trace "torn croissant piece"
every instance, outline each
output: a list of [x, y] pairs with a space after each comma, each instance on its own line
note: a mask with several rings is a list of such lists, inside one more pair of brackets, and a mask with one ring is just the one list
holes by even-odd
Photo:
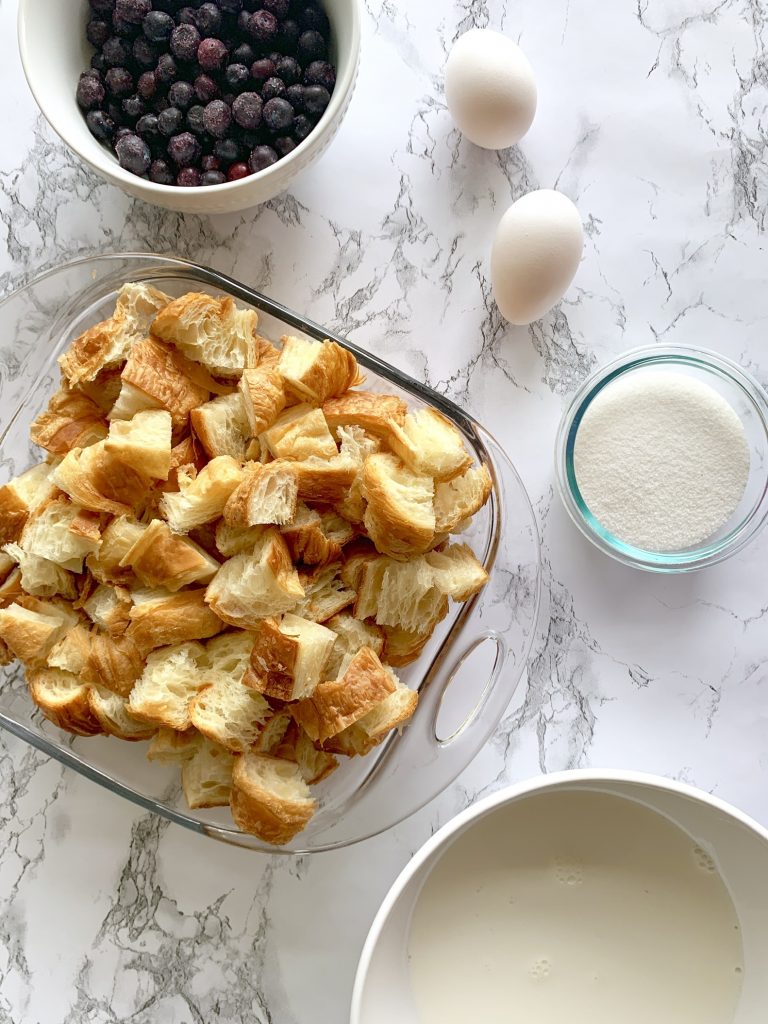
[[350, 524], [332, 512], [323, 515], [301, 503], [293, 521], [280, 529], [287, 544], [293, 560], [308, 565], [324, 565], [340, 559], [342, 555], [342, 547], [352, 539], [354, 531]]
[[276, 530], [271, 529], [265, 532], [252, 551], [234, 556], [223, 564], [207, 588], [206, 600], [213, 612], [226, 622], [234, 626], [247, 629], [254, 628], [261, 619], [291, 610], [305, 594], [284, 541]]
[[105, 444], [106, 451], [141, 474], [159, 480], [167, 480], [171, 469], [171, 455], [172, 421], [170, 413], [163, 409], [139, 411], [131, 420], [112, 420]]
[[0, 543], [4, 544], [18, 540], [29, 515], [55, 494], [57, 489], [51, 478], [52, 467], [45, 462], [31, 468], [0, 488]]
[[341, 576], [341, 566], [338, 562], [299, 572], [298, 578], [304, 594], [293, 609], [296, 614], [316, 622], [324, 622], [352, 604], [355, 600], [355, 591], [346, 586]]
[[366, 433], [387, 442], [392, 434], [392, 425], [403, 425], [407, 412], [407, 407], [404, 401], [396, 396], [356, 390], [327, 401], [323, 405], [323, 412], [329, 427], [333, 430], [343, 426], [355, 426], [363, 429]]
[[[261, 365], [257, 368], [244, 370], [238, 385], [251, 436], [255, 437], [273, 425], [285, 406], [286, 400], [282, 378], [275, 366]], [[275, 364], [280, 355], [274, 349], [275, 355]]]
[[408, 414], [401, 426], [394, 423], [388, 445], [414, 473], [433, 477], [437, 481], [450, 481], [465, 471], [471, 463], [471, 458], [464, 445], [463, 437], [457, 427], [435, 409], [427, 407]]
[[438, 483], [435, 488], [434, 503], [436, 522], [435, 527], [436, 533], [442, 535], [457, 531], [460, 526], [478, 511], [487, 502], [492, 490], [492, 479], [486, 465], [471, 468], [448, 482]]
[[383, 661], [387, 660], [383, 655], [385, 643], [385, 635], [383, 630], [373, 622], [363, 621], [344, 611], [331, 617], [325, 624], [335, 635], [334, 645], [326, 669], [329, 678], [337, 678], [341, 667], [347, 655], [354, 655], [363, 647], [370, 647]]
[[103, 531], [98, 551], [86, 556], [86, 567], [100, 584], [117, 584], [130, 582], [133, 578], [133, 573], [129, 568], [121, 567], [121, 562], [126, 554], [147, 528], [146, 524], [139, 523], [129, 515], [115, 517]]
[[0, 638], [17, 659], [30, 667], [44, 667], [51, 651], [55, 646], [77, 622], [77, 616], [65, 610], [65, 606], [61, 606], [41, 600], [34, 609], [12, 602], [0, 610]]
[[367, 503], [364, 519], [365, 529], [379, 551], [396, 559], [405, 559], [424, 552], [432, 546], [435, 538], [434, 483], [432, 477], [412, 472], [398, 457], [388, 453], [377, 453], [366, 460], [363, 472], [362, 493]]
[[226, 377], [238, 376], [242, 370], [256, 365], [257, 349], [255, 335], [258, 317], [254, 309], [238, 309], [231, 297], [214, 297], [201, 293], [189, 293], [172, 301], [158, 314], [152, 325], [152, 331], [157, 337], [173, 344], [190, 359], [205, 364], [214, 374]]
[[436, 588], [442, 593], [459, 602], [467, 601], [479, 591], [488, 582], [488, 574], [469, 547], [464, 544], [451, 544], [440, 552], [434, 551], [425, 556], [425, 560], [433, 570]]
[[51, 397], [46, 410], [33, 421], [30, 428], [30, 437], [33, 442], [54, 455], [64, 455], [74, 447], [85, 447], [107, 436], [107, 427], [103, 412], [97, 405], [82, 393], [62, 388]]
[[392, 673], [397, 688], [356, 722], [329, 739], [323, 745], [323, 749], [330, 752], [347, 756], [366, 755], [396, 728], [400, 728], [412, 718], [418, 704], [418, 694], [399, 681]]
[[320, 406], [327, 400], [339, 395], [362, 381], [357, 362], [353, 354], [336, 343], [327, 340], [320, 343], [292, 336], [283, 336], [278, 368], [285, 382], [286, 389], [303, 401]]
[[123, 557], [120, 564], [131, 568], [138, 579], [148, 587], [164, 587], [173, 593], [192, 583], [208, 583], [218, 570], [220, 563], [187, 537], [173, 534], [166, 523], [160, 520], [154, 520], [147, 528]]
[[107, 416], [118, 399], [122, 387], [121, 367], [113, 367], [99, 372], [92, 381], [80, 381], [76, 389], [87, 397]]
[[[37, 597], [51, 597], [58, 595], [74, 601], [77, 597], [77, 588], [75, 578], [70, 572], [46, 558], [25, 551], [18, 543], [4, 544], [3, 552], [12, 557], [19, 567], [20, 573], [18, 580], [24, 592]], [[0, 591], [0, 596], [4, 597], [12, 593], [16, 583], [11, 572]]]
[[265, 533], [266, 527], [262, 526], [245, 527], [231, 526], [222, 519], [216, 525], [215, 536], [217, 550], [224, 559], [237, 554], [252, 551]]
[[204, 678], [198, 669], [198, 662], [205, 652], [201, 644], [190, 642], [156, 650], [148, 655], [142, 674], [131, 691], [127, 708], [133, 715], [156, 724], [181, 731], [190, 728], [189, 703], [204, 683]]
[[57, 669], [46, 668], [29, 671], [27, 675], [30, 695], [45, 717], [64, 730], [82, 736], [93, 736], [102, 732], [101, 723], [93, 713], [89, 699], [90, 687], [73, 674]]
[[161, 763], [174, 764], [182, 763], [192, 758], [200, 745], [202, 738], [198, 732], [193, 728], [181, 731], [162, 726], [157, 727], [147, 750], [147, 759]]
[[59, 360], [63, 376], [71, 387], [94, 379], [101, 371], [117, 366], [127, 358], [133, 345], [147, 336], [152, 322], [163, 307], [170, 301], [170, 297], [149, 285], [130, 283], [123, 286], [118, 295], [114, 312], [110, 318], [97, 324], [78, 337]]
[[291, 722], [282, 739], [273, 750], [274, 756], [296, 763], [303, 778], [307, 785], [314, 785], [318, 784], [330, 775], [338, 766], [339, 762], [333, 754], [318, 748], [295, 721]]
[[[123, 385], [129, 385], [148, 397], [155, 406], [168, 410], [172, 416], [175, 432], [185, 428], [191, 411], [208, 400], [210, 396], [209, 388], [195, 381], [199, 371], [182, 353], [153, 337], [148, 337], [133, 346], [122, 373]], [[110, 414], [110, 419], [120, 418], [123, 411], [119, 401]]]
[[191, 722], [202, 735], [235, 753], [244, 753], [252, 748], [271, 713], [267, 700], [259, 693], [243, 684], [237, 675], [242, 675], [238, 668], [229, 671], [215, 667], [203, 670], [204, 684], [190, 702], [189, 709]]
[[383, 660], [394, 667], [402, 667], [414, 661], [420, 656], [431, 637], [438, 623], [447, 615], [449, 606], [448, 598], [443, 596], [441, 601], [436, 601], [432, 610], [431, 618], [420, 624], [420, 628], [415, 630], [406, 630], [401, 627], [385, 625], [382, 627], [384, 634]]
[[349, 661], [341, 677], [334, 681], [321, 682], [315, 689], [312, 696], [293, 705], [291, 709], [294, 718], [313, 741], [323, 742], [359, 720], [396, 689], [395, 677], [383, 667], [377, 655], [369, 647], [362, 647]]
[[150, 484], [149, 478], [122, 462], [106, 450], [104, 441], [100, 441], [84, 449], [76, 448], [71, 450], [54, 470], [52, 476], [53, 482], [70, 497], [74, 503], [92, 511], [104, 512], [117, 516], [136, 510], [147, 500]]
[[261, 621], [256, 628], [249, 666], [243, 679], [244, 684], [269, 697], [287, 701], [299, 700], [311, 695], [320, 680], [336, 639], [334, 632], [319, 624], [289, 613], [280, 620], [269, 618]]
[[190, 414], [190, 421], [192, 428], [209, 457], [228, 455], [240, 461], [244, 461], [251, 436], [251, 431], [242, 395], [238, 392], [215, 398], [193, 409]]
[[355, 476], [342, 500], [336, 503], [337, 512], [348, 521], [355, 524], [363, 524], [366, 504], [362, 489], [364, 464], [366, 459], [380, 450], [381, 441], [367, 434], [360, 426], [341, 426], [336, 429], [341, 445], [342, 451], [354, 460], [358, 468]]
[[221, 745], [201, 737], [193, 750], [190, 758], [183, 761], [181, 774], [183, 790], [188, 807], [193, 810], [227, 806], [231, 799], [233, 770], [236, 762], [235, 755]]
[[306, 826], [316, 809], [316, 805], [296, 763], [266, 754], [250, 752], [236, 759], [233, 772], [230, 805], [232, 815], [237, 827], [275, 845], [285, 845]]
[[67, 640], [75, 633], [76, 638], [75, 642], [81, 645], [83, 663], [79, 673], [85, 681], [102, 685], [122, 697], [128, 697], [137, 679], [141, 676], [144, 666], [143, 651], [127, 636], [111, 636], [98, 630], [91, 630], [87, 636], [70, 631]]
[[242, 528], [251, 526], [290, 523], [296, 514], [299, 488], [295, 464], [284, 461], [277, 461], [267, 464], [249, 463], [240, 484], [230, 497], [223, 511], [224, 522], [229, 526]]
[[97, 685], [91, 685], [88, 696], [90, 709], [94, 718], [99, 724], [103, 733], [127, 741], [135, 742], [149, 739], [158, 731], [156, 726], [131, 714], [125, 699], [105, 688]]
[[206, 466], [208, 459], [196, 437], [188, 435], [171, 449], [170, 466], [168, 478], [165, 482], [159, 485], [160, 490], [166, 492], [180, 491], [179, 472], [183, 470], [186, 480], [193, 479]]
[[61, 497], [50, 500], [30, 516], [23, 530], [19, 543], [26, 553], [44, 558], [71, 572], [81, 573], [86, 556], [98, 550], [100, 542], [100, 532], [97, 519], [94, 531], [86, 528], [86, 522], [82, 517], [82, 510], [65, 498]]
[[194, 589], [172, 594], [162, 590], [150, 593], [140, 600], [134, 591], [134, 602], [129, 612], [130, 623], [125, 634], [141, 651], [148, 652], [154, 648], [173, 645], [195, 640], [199, 641], [214, 636], [225, 628], [225, 624], [205, 602], [205, 589]]
[[82, 604], [83, 610], [95, 625], [112, 635], [122, 635], [130, 624], [130, 612], [133, 606], [129, 591], [123, 587], [100, 584], [92, 592]]
[[338, 454], [338, 449], [321, 410], [302, 403], [283, 412], [268, 430], [263, 432], [263, 439], [275, 459], [290, 459], [299, 461], [314, 457], [325, 459], [335, 458]]
[[243, 479], [243, 471], [237, 461], [229, 456], [217, 456], [195, 475], [183, 469], [178, 470], [178, 492], [165, 492], [160, 502], [160, 510], [174, 532], [183, 533], [219, 518], [222, 514], [229, 499]]

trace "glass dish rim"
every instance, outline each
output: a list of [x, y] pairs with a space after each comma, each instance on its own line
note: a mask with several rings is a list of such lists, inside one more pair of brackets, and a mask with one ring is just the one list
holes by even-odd
[[[220, 289], [318, 340], [327, 338], [352, 351], [361, 364], [442, 412], [463, 430], [476, 448], [483, 452], [495, 480], [501, 467], [493, 453], [495, 447], [504, 457], [505, 467], [513, 476], [529, 515], [535, 559], [531, 627], [522, 648], [510, 700], [524, 673], [537, 633], [542, 591], [541, 542], [535, 511], [529, 494], [516, 468], [494, 436], [450, 399], [340, 335], [295, 312], [277, 301], [223, 273], [182, 257], [131, 251], [122, 253], [98, 253], [55, 264], [0, 297], [0, 307], [61, 271], [98, 262], [144, 261], [153, 270], [136, 279], [172, 277], [180, 273], [189, 273], [211, 287]], [[250, 851], [288, 857], [302, 856], [344, 848], [370, 839], [395, 827], [438, 797], [471, 762], [459, 768], [437, 793], [427, 796], [398, 817], [351, 839], [342, 839], [314, 847], [290, 849], [273, 847], [237, 830], [198, 820], [119, 781], [72, 750], [54, 745], [42, 734], [36, 733], [0, 709], [0, 726], [44, 753], [109, 791], [144, 809], [195, 832]], [[503, 537], [498, 529], [487, 540], [483, 564], [490, 572]], [[61, 306], [47, 328], [52, 334], [73, 315], [72, 303], [85, 292]], [[478, 599], [477, 595], [461, 608], [450, 632], [464, 628]], [[426, 671], [425, 678], [452, 653], [446, 649], [449, 632]], [[472, 714], [475, 718], [484, 703], [482, 698]], [[495, 486], [492, 500], [499, 501]]]
[[710, 349], [689, 345], [646, 345], [628, 350], [602, 366], [585, 380], [571, 399], [561, 419], [555, 442], [555, 475], [558, 492], [570, 518], [584, 536], [600, 550], [618, 562], [646, 571], [671, 574], [696, 571], [721, 562], [736, 554], [755, 538], [768, 520], [768, 473], [766, 473], [758, 499], [742, 520], [721, 539], [683, 551], [654, 552], [632, 546], [615, 537], [598, 522], [587, 506], [578, 488], [573, 465], [573, 450], [578, 427], [589, 405], [603, 388], [624, 374], [645, 366], [685, 365], [706, 371], [735, 386], [749, 400], [761, 424], [768, 448], [768, 396], [756, 378], [732, 359]]

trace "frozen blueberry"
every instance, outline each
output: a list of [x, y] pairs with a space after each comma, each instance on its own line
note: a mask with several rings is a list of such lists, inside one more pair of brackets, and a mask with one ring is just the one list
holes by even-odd
[[254, 173], [265, 169], [278, 161], [278, 155], [272, 147], [264, 145], [255, 147], [249, 158], [248, 163], [249, 169]]
[[178, 76], [178, 69], [175, 61], [171, 54], [166, 53], [161, 55], [157, 63], [155, 74], [158, 81], [164, 83], [168, 84], [174, 81]]
[[151, 99], [155, 94], [157, 90], [157, 80], [153, 71], [146, 71], [139, 76], [137, 83], [137, 91], [140, 96], [146, 100]]
[[107, 66], [103, 53], [98, 52], [91, 55], [90, 64], [91, 69], [95, 70], [102, 73], [106, 70]]
[[275, 62], [268, 58], [261, 58], [252, 63], [250, 70], [251, 75], [256, 82], [263, 82], [276, 75], [276, 67]]
[[301, 79], [302, 73], [301, 67], [296, 59], [290, 56], [283, 56], [276, 62], [276, 75], [288, 86], [298, 83]]
[[125, 41], [115, 36], [111, 36], [102, 47], [102, 54], [107, 67], [123, 67], [130, 63], [131, 51]]
[[196, 60], [201, 40], [200, 34], [194, 25], [183, 24], [175, 26], [170, 37], [170, 50], [178, 59], [190, 62]]
[[297, 112], [303, 109], [303, 101], [304, 87], [299, 84], [295, 84], [288, 87], [286, 91], [285, 98], [294, 108]]
[[310, 134], [314, 127], [314, 122], [303, 113], [294, 118], [293, 127], [293, 133], [295, 138], [299, 141], [303, 141]]
[[154, 113], [146, 113], [137, 120], [135, 128], [137, 134], [150, 144], [154, 140], [159, 137], [159, 117]]
[[112, 29], [114, 34], [130, 41], [140, 33], [140, 25], [135, 24], [121, 17], [115, 12], [112, 18]]
[[202, 154], [202, 148], [197, 138], [189, 132], [184, 132], [174, 136], [170, 139], [167, 147], [169, 156], [180, 167], [187, 167], [197, 162]]
[[242, 0], [218, 0], [218, 5], [224, 13], [231, 14], [238, 14], [241, 10], [243, 6]]
[[191, 106], [196, 97], [195, 90], [191, 83], [184, 81], [176, 81], [170, 87], [168, 94], [169, 100], [171, 105], [185, 111]]
[[251, 16], [248, 22], [248, 31], [253, 38], [258, 42], [262, 44], [270, 42], [276, 37], [278, 29], [278, 23], [276, 17], [267, 10], [262, 9], [254, 12]]
[[168, 14], [161, 11], [153, 10], [144, 19], [142, 26], [144, 35], [152, 42], [164, 42], [169, 39], [174, 28], [174, 22], [172, 17]]
[[201, 183], [201, 174], [195, 167], [189, 166], [181, 169], [176, 176], [176, 185], [182, 187], [198, 187]]
[[[124, 126], [126, 121], [122, 105], [122, 101], [112, 100], [105, 105], [105, 111], [110, 118], [118, 125]], [[133, 132], [132, 127], [128, 131]]]
[[304, 109], [306, 113], [312, 116], [319, 116], [324, 112], [330, 101], [330, 93], [323, 86], [317, 85], [311, 85], [304, 88], [303, 101]]
[[146, 142], [132, 132], [121, 137], [116, 143], [115, 149], [120, 166], [134, 174], [143, 175], [148, 171], [151, 160], [150, 150]]
[[318, 7], [314, 5], [307, 5], [299, 12], [298, 19], [302, 30], [313, 30], [323, 35], [328, 35], [330, 28], [327, 17], [324, 12]]
[[96, 47], [101, 47], [107, 40], [110, 37], [111, 31], [109, 24], [105, 21], [97, 19], [91, 19], [88, 23], [86, 29], [86, 37], [91, 44]]
[[91, 9], [96, 13], [103, 15], [111, 15], [114, 5], [114, 0], [90, 0]]
[[158, 53], [149, 40], [142, 36], [138, 36], [133, 42], [132, 49], [133, 58], [140, 68], [155, 68], [158, 58]]
[[225, 62], [227, 55], [227, 49], [224, 43], [220, 39], [212, 38], [205, 38], [200, 43], [197, 49], [197, 60], [203, 70], [208, 71], [214, 71], [219, 69]]
[[102, 142], [107, 142], [111, 141], [115, 133], [116, 127], [115, 123], [107, 114], [100, 110], [91, 110], [86, 115], [86, 123], [92, 135], [98, 140]]
[[298, 23], [292, 19], [288, 19], [281, 23], [279, 34], [277, 40], [277, 44], [284, 53], [288, 54], [296, 51], [300, 34], [300, 29]]
[[125, 68], [110, 68], [105, 75], [105, 83], [109, 91], [113, 96], [121, 98], [130, 95], [134, 90], [134, 79], [130, 72]]
[[285, 130], [293, 124], [294, 118], [294, 109], [287, 100], [280, 98], [269, 99], [264, 105], [262, 115], [264, 123], [270, 131], [276, 132]]
[[194, 8], [188, 5], [183, 7], [177, 12], [176, 19], [178, 25], [185, 24], [196, 26], [196, 12]]
[[263, 8], [280, 20], [287, 16], [290, 5], [290, 0], [263, 0]]
[[221, 164], [228, 165], [239, 160], [241, 155], [241, 149], [237, 142], [234, 138], [229, 137], [216, 141], [213, 151], [214, 157], [219, 160]]
[[300, 35], [297, 46], [298, 56], [302, 63], [325, 59], [327, 51], [326, 43], [324, 37], [318, 32], [314, 30], [306, 30]]
[[284, 157], [294, 149], [295, 149], [297, 144], [295, 140], [289, 136], [282, 136], [274, 140], [274, 148], [280, 157]]
[[136, 93], [122, 100], [122, 109], [127, 119], [135, 121], [145, 113], [146, 107], [144, 100]]
[[264, 102], [275, 98], [284, 97], [286, 92], [286, 87], [282, 80], [276, 77], [271, 77], [264, 82], [261, 92], [262, 98]]
[[227, 173], [227, 180], [231, 181], [240, 180], [251, 173], [247, 164], [243, 162], [236, 162], [229, 167]]
[[222, 14], [216, 4], [209, 2], [205, 2], [198, 9], [196, 13], [196, 24], [198, 29], [203, 37], [211, 37], [215, 36], [220, 32], [222, 25]]
[[248, 67], [243, 64], [229, 64], [225, 71], [225, 77], [228, 87], [235, 92], [239, 92], [244, 89], [249, 81], [250, 75]]
[[201, 104], [205, 104], [216, 98], [218, 98], [220, 94], [219, 88], [214, 79], [208, 75], [203, 74], [196, 77], [194, 83], [194, 87], [196, 95]]
[[242, 64], [249, 68], [255, 59], [255, 53], [253, 47], [246, 43], [241, 43], [233, 48], [230, 54], [230, 58], [233, 63]]
[[138, 25], [142, 23], [143, 19], [151, 12], [152, 8], [151, 0], [116, 0], [114, 9], [116, 17], [130, 23]]
[[226, 175], [219, 170], [207, 170], [209, 171], [204, 171], [201, 177], [201, 183], [203, 186], [218, 185], [226, 182]]
[[221, 165], [219, 159], [211, 153], [203, 156], [201, 160], [201, 167], [203, 171], [216, 170], [221, 170]]
[[195, 134], [202, 134], [205, 130], [203, 121], [204, 107], [200, 105], [194, 105], [187, 111], [186, 118], [186, 128]]
[[161, 134], [169, 138], [181, 132], [185, 121], [184, 115], [180, 109], [174, 106], [169, 106], [160, 113], [158, 119], [158, 127]]
[[244, 129], [251, 130], [258, 128], [261, 121], [263, 104], [260, 96], [254, 92], [244, 92], [237, 96], [232, 106], [232, 112], [235, 122]]
[[222, 100], [213, 100], [204, 108], [203, 121], [206, 132], [207, 131], [216, 138], [222, 138], [226, 135], [232, 120], [232, 112], [230, 107]]
[[150, 180], [158, 184], [173, 185], [175, 181], [175, 177], [170, 165], [165, 160], [159, 159], [152, 162], [149, 172], [149, 176]]
[[76, 100], [79, 106], [86, 111], [100, 107], [104, 101], [105, 97], [105, 90], [99, 79], [93, 75], [85, 74], [80, 77], [77, 87], [76, 94]]
[[332, 93], [336, 79], [336, 73], [334, 67], [326, 61], [313, 61], [307, 67], [304, 73], [304, 83], [308, 85], [321, 85]]

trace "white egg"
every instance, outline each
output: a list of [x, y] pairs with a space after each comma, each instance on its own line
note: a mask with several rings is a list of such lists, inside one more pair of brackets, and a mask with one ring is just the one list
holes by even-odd
[[492, 30], [472, 29], [461, 36], [454, 45], [448, 57], [445, 73], [445, 94], [448, 107], [457, 126], [470, 141], [483, 148], [500, 149], [515, 145], [529, 129], [536, 111], [537, 91], [532, 68], [520, 48], [509, 38]]
[[525, 195], [511, 205], [498, 224], [491, 253], [491, 279], [493, 294], [501, 313], [513, 325], [526, 325], [540, 318], [563, 297], [576, 272], [583, 252], [583, 229], [580, 215], [574, 204], [564, 194], [548, 189], [541, 189]]

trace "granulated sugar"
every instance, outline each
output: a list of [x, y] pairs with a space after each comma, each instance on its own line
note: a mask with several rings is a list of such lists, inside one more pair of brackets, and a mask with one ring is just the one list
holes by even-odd
[[574, 471], [583, 499], [596, 519], [619, 540], [643, 549], [661, 552], [693, 548], [711, 537], [727, 522], [743, 496], [749, 472], [749, 451], [743, 424], [733, 408], [710, 385], [673, 371], [637, 370], [605, 387], [590, 404], [579, 426], [574, 447]]

